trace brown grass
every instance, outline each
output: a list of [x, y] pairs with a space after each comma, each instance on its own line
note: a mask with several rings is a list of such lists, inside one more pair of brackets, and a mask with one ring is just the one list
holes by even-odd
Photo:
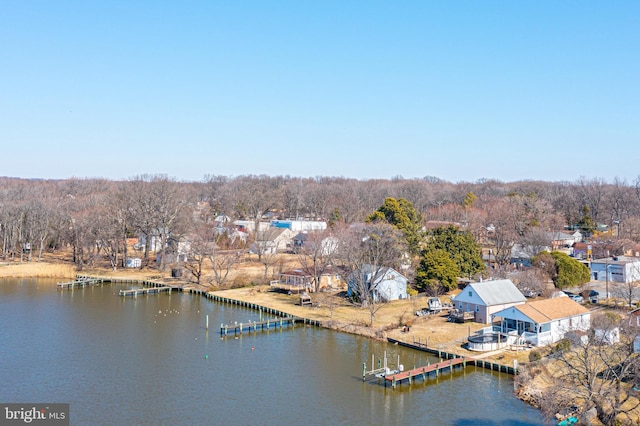
[[74, 278], [76, 271], [73, 265], [65, 264], [59, 264], [44, 262], [12, 262], [10, 263], [0, 263], [0, 278], [18, 278], [22, 277], [45, 278]]

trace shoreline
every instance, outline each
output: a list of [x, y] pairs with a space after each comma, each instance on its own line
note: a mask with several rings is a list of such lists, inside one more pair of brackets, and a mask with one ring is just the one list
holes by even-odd
[[[437, 317], [416, 317], [414, 312], [420, 309], [423, 300], [416, 299], [390, 302], [379, 310], [372, 325], [369, 311], [354, 305], [337, 304], [332, 306], [314, 294], [313, 307], [297, 305], [297, 296], [271, 292], [268, 285], [257, 285], [227, 289], [215, 289], [189, 282], [183, 279], [162, 277], [157, 270], [139, 270], [95, 268], [77, 271], [73, 264], [44, 261], [37, 262], [0, 262], [0, 278], [41, 278], [71, 280], [79, 276], [89, 276], [109, 280], [123, 280], [154, 281], [164, 284], [183, 287], [187, 291], [198, 293], [207, 293], [254, 304], [284, 312], [292, 316], [305, 318], [322, 323], [325, 328], [366, 337], [381, 341], [391, 338], [411, 344], [417, 341], [424, 341], [431, 348], [470, 357], [479, 355], [461, 347], [466, 341], [466, 337], [484, 326], [476, 323], [458, 324], [450, 323]], [[403, 332], [403, 325], [411, 325], [411, 332]], [[518, 363], [525, 363], [529, 360], [519, 358]], [[507, 359], [509, 365], [513, 360]]]
[[[0, 278], [42, 278], [66, 280], [73, 279], [79, 276], [89, 276], [104, 279], [109, 281], [130, 280], [154, 282], [181, 287], [181, 291], [203, 296], [212, 300], [216, 296], [251, 304], [278, 311], [294, 317], [309, 319], [323, 328], [387, 342], [392, 339], [405, 345], [416, 346], [416, 350], [440, 351], [462, 357], [478, 357], [492, 364], [503, 366], [505, 371], [513, 367], [513, 359], [517, 360], [517, 365], [528, 364], [528, 358], [525, 353], [504, 355], [475, 353], [463, 348], [467, 336], [484, 326], [480, 324], [461, 324], [449, 323], [442, 317], [415, 317], [414, 313], [421, 304], [419, 299], [392, 302], [382, 307], [376, 316], [373, 326], [369, 325], [369, 311], [353, 305], [343, 305], [332, 307], [322, 303], [322, 299], [315, 299], [313, 307], [297, 305], [297, 296], [271, 292], [268, 285], [242, 287], [230, 289], [214, 290], [205, 286], [199, 286], [182, 279], [164, 278], [155, 270], [147, 271], [114, 270], [101, 268], [94, 268], [81, 271], [77, 271], [73, 265], [40, 261], [42, 262], [0, 263]], [[515, 396], [533, 406], [531, 398], [527, 398], [519, 392], [514, 392]], [[403, 332], [403, 324], [411, 324], [411, 332]], [[52, 281], [51, 286], [57, 283]]]

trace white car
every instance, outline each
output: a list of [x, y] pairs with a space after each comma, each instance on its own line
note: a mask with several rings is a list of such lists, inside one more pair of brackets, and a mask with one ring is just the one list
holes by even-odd
[[582, 303], [584, 302], [584, 298], [580, 295], [567, 292], [565, 292], [569, 298], [570, 298], [576, 302], [578, 303]]

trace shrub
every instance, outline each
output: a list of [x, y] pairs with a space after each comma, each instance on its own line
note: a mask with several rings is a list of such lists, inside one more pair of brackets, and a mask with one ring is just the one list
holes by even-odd
[[540, 361], [542, 358], [542, 356], [540, 352], [538, 351], [531, 351], [529, 354], [529, 361], [532, 362]]
[[561, 340], [552, 348], [552, 352], [550, 353], [554, 353], [563, 352], [571, 348], [571, 342], [570, 340], [565, 338]]

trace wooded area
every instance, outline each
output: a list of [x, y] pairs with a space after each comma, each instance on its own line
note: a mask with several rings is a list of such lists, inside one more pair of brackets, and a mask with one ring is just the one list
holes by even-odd
[[[301, 178], [285, 176], [208, 176], [200, 182], [181, 182], [164, 175], [140, 175], [125, 181], [96, 179], [40, 180], [0, 178], [0, 215], [1, 257], [5, 260], [29, 261], [40, 258], [43, 252], [70, 248], [73, 262], [80, 268], [107, 260], [114, 269], [123, 266], [131, 255], [127, 239], [142, 237], [143, 244], [135, 257], [142, 257], [143, 268], [151, 263], [150, 253], [157, 251], [156, 266], [162, 270], [175, 261], [176, 243], [188, 237], [191, 246], [190, 269], [196, 276], [198, 267], [192, 260], [209, 256], [211, 250], [246, 250], [252, 240], [237, 238], [230, 232], [219, 233], [220, 227], [233, 227], [229, 222], [216, 222], [215, 218], [222, 215], [231, 220], [242, 219], [256, 223], [276, 219], [326, 220], [333, 231], [348, 224], [392, 217], [394, 205], [387, 205], [385, 200], [394, 199], [413, 207], [418, 216], [408, 219], [390, 219], [404, 235], [408, 248], [415, 254], [420, 247], [414, 231], [433, 221], [458, 224], [483, 246], [491, 248], [490, 256], [500, 270], [508, 265], [514, 243], [529, 247], [542, 247], [549, 244], [544, 232], [562, 230], [569, 226], [582, 230], [585, 235], [603, 239], [640, 241], [640, 176], [632, 183], [582, 178], [575, 182], [524, 181], [507, 183], [494, 180], [452, 183], [428, 177], [422, 179], [358, 180], [340, 177]], [[221, 280], [230, 261], [218, 260], [217, 275]], [[412, 260], [412, 271], [417, 268], [418, 257]], [[402, 220], [413, 225], [397, 225]]]
[[[399, 268], [415, 289], [436, 295], [456, 287], [460, 278], [473, 279], [478, 273], [499, 276], [513, 271], [512, 248], [517, 244], [529, 250], [534, 268], [520, 270], [516, 281], [527, 283], [527, 290], [537, 292], [536, 284], [552, 279], [559, 289], [589, 281], [588, 268], [561, 252], [538, 253], [552, 244], [549, 232], [578, 229], [590, 241], [608, 241], [613, 257], [623, 241], [640, 242], [640, 177], [633, 183], [582, 178], [576, 182], [504, 182], [485, 180], [473, 183], [451, 183], [431, 178], [419, 179], [365, 180], [320, 177], [312, 179], [277, 176], [208, 177], [201, 182], [180, 182], [164, 175], [142, 175], [122, 182], [99, 179], [35, 180], [0, 178], [0, 213], [1, 259], [26, 262], [40, 259], [44, 253], [65, 253], [79, 270], [95, 266], [125, 267], [128, 258], [142, 258], [141, 268], [151, 267], [163, 270], [180, 266], [190, 274], [187, 278], [200, 284], [207, 268], [209, 284], [222, 288], [241, 256], [254, 256], [264, 267], [264, 279], [267, 283], [278, 256], [261, 243], [270, 229], [259, 224], [277, 219], [327, 221], [327, 230], [309, 234], [304, 247], [296, 247], [291, 254], [310, 280], [310, 291], [320, 291], [321, 275], [336, 266], [352, 276], [359, 304], [368, 309], [370, 327], [385, 300], [373, 296], [371, 285], [388, 267]], [[585, 412], [595, 406], [597, 415], [606, 425], [633, 415], [639, 403], [629, 389], [637, 380], [638, 357], [631, 350], [637, 332], [617, 316], [606, 329], [621, 325], [621, 351], [591, 344], [597, 336], [592, 329], [588, 345], [570, 344], [555, 355], [566, 364], [557, 374], [567, 386], [547, 385], [553, 390], [535, 398], [550, 417], [574, 403], [578, 392]], [[520, 378], [521, 386], [549, 367], [533, 363]], [[317, 298], [333, 311], [336, 301], [319, 292]], [[251, 232], [240, 232], [234, 220], [244, 220]], [[187, 242], [184, 260], [180, 258], [178, 245]], [[628, 284], [631, 295], [638, 282]], [[587, 376], [580, 367], [589, 366]], [[593, 393], [593, 382], [600, 386]]]

